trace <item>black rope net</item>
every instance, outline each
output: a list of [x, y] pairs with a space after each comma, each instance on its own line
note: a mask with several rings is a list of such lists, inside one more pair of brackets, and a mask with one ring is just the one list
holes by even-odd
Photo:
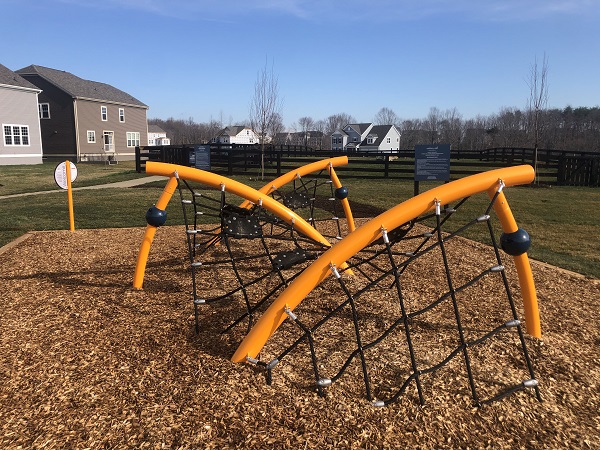
[[[225, 185], [219, 190], [193, 185], [186, 180], [178, 179], [178, 186], [185, 224], [190, 266], [191, 270], [195, 328], [197, 334], [201, 330], [201, 307], [213, 304], [220, 310], [217, 318], [221, 323], [223, 333], [230, 331], [238, 325], [246, 323], [248, 329], [253, 325], [255, 316], [293, 280], [311, 261], [328, 248], [323, 242], [319, 242], [298, 232], [293, 221], [289, 224], [274, 215], [259, 204], [246, 208], [238, 206], [244, 199], [226, 192]], [[342, 226], [337, 211], [343, 209], [335, 197], [331, 180], [318, 178], [307, 180], [298, 177], [291, 185], [285, 188], [273, 190], [271, 196], [282, 203], [317, 229], [328, 229], [332, 234], [323, 236], [332, 243], [336, 242], [347, 229], [347, 225]]]
[[[501, 399], [514, 392], [531, 388], [541, 400], [518, 311], [510, 288], [517, 283], [510, 279], [495, 237], [498, 227], [490, 215], [496, 197], [490, 202], [484, 199], [481, 213], [466, 198], [451, 206], [438, 205], [435, 211], [393, 230], [382, 230], [382, 237], [347, 261], [353, 275], [338, 267], [331, 267], [332, 276], [315, 288], [294, 311], [286, 311], [289, 317], [267, 343], [258, 359], [248, 359], [264, 371], [268, 383], [272, 383], [274, 368], [283, 375], [282, 383], [295, 383], [314, 389], [321, 395], [337, 390], [338, 383], [355, 395], [363, 395], [377, 406], [389, 404], [404, 395], [414, 396], [421, 405], [437, 391], [467, 393], [477, 406]], [[478, 246], [474, 253], [473, 243], [461, 236], [474, 227], [480, 227], [489, 237], [490, 246]]]
[[283, 188], [273, 190], [271, 194], [272, 197], [300, 215], [326, 238], [341, 240], [343, 234], [339, 211], [343, 211], [331, 180], [323, 177], [326, 170], [322, 170], [312, 178], [306, 179], [302, 177], [296, 177], [291, 184]]

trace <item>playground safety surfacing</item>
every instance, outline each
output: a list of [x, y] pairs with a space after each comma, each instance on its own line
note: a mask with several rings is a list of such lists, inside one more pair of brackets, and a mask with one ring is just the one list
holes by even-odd
[[[544, 266], [533, 265], [544, 332], [542, 340], [526, 338], [543, 399], [540, 403], [530, 391], [518, 392], [501, 401], [475, 408], [460, 358], [423, 383], [425, 406], [420, 406], [415, 388], [409, 388], [400, 400], [384, 408], [376, 408], [363, 398], [364, 384], [357, 365], [319, 397], [310, 382], [310, 367], [304, 356], [290, 356], [276, 368], [271, 386], [266, 385], [263, 373], [249, 365], [234, 364], [229, 361], [246, 329], [241, 326], [222, 336], [218, 331], [235, 305], [207, 307], [202, 310], [200, 334], [196, 335], [190, 299], [191, 283], [185, 238], [181, 227], [162, 227], [157, 233], [146, 272], [144, 290], [131, 289], [131, 277], [143, 229], [82, 230], [36, 233], [0, 256], [0, 280], [3, 304], [1, 312], [0, 357], [0, 448], [154, 448], [163, 445], [169, 448], [386, 448], [400, 447], [543, 448], [592, 448], [600, 446], [598, 427], [600, 367], [599, 359], [600, 284]], [[486, 370], [475, 375], [478, 382], [495, 384], [509, 377], [519, 350], [510, 341], [476, 356]], [[427, 339], [418, 357], [435, 361], [437, 345], [456, 330], [444, 329], [441, 318], [433, 316], [415, 325]], [[480, 245], [465, 240], [457, 257], [464, 270], [484, 251]], [[483, 287], [477, 294], [477, 320], [482, 324], [495, 306]], [[378, 369], [393, 381], [393, 366], [386, 353]], [[386, 300], [384, 294], [369, 299], [374, 315]], [[506, 271], [516, 296], [520, 294], [509, 260]], [[340, 342], [346, 336], [340, 324]], [[337, 332], [332, 321], [330, 333]]]

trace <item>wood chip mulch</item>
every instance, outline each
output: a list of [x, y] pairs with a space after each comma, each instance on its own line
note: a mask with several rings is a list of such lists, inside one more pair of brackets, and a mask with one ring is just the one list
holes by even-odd
[[[364, 381], [351, 370], [319, 397], [310, 384], [310, 369], [302, 373], [305, 359], [292, 357], [276, 366], [272, 385], [266, 385], [264, 375], [248, 364], [234, 364], [229, 360], [239, 341], [205, 327], [199, 335], [195, 334], [186, 246], [182, 227], [159, 228], [151, 252], [143, 290], [134, 290], [131, 285], [138, 250], [144, 232], [143, 228], [38, 232], [0, 255], [0, 449], [117, 448], [312, 448], [512, 448], [600, 448], [600, 282], [541, 265], [533, 264], [541, 313], [543, 339], [526, 338], [543, 401], [539, 402], [531, 390], [517, 392], [502, 400], [480, 407], [474, 407], [463, 365], [459, 361], [424, 381], [426, 406], [420, 406], [415, 388], [410, 388], [397, 402], [379, 409], [364, 398]], [[495, 353], [480, 354], [478, 362], [487, 371], [477, 380], [493, 385], [513, 362], [512, 350]], [[422, 358], [435, 358], [436, 333], [444, 334], [442, 329], [422, 327], [431, 340]], [[469, 257], [460, 262], [463, 269], [483, 251], [480, 244], [466, 243], [462, 246]], [[516, 299], [520, 298], [513, 270], [506, 265]], [[490, 303], [481, 299], [481, 315]]]

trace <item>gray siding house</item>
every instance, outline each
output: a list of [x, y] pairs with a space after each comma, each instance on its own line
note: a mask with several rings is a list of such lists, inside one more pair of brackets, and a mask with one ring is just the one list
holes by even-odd
[[40, 122], [38, 114], [38, 97], [40, 90], [21, 76], [0, 64], [0, 124], [2, 132], [2, 140], [0, 144], [0, 165], [31, 164], [42, 164], [42, 146], [40, 130]]
[[362, 123], [360, 124], [347, 124], [343, 129], [335, 131], [331, 136], [332, 150], [337, 150], [354, 151], [358, 149], [361, 143], [366, 137], [373, 126], [373, 123]]
[[147, 115], [148, 106], [127, 93], [107, 84], [82, 79], [68, 72], [34, 65], [15, 71], [43, 91], [39, 96], [39, 113], [44, 155], [45, 159], [71, 159], [75, 161], [105, 161], [121, 159], [126, 160], [135, 158], [135, 147], [146, 143], [148, 138]]

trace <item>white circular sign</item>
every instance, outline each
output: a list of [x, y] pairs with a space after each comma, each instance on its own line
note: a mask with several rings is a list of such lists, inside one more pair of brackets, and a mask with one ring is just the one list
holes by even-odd
[[[67, 170], [66, 162], [62, 162], [56, 166], [54, 174], [56, 184], [63, 189], [68, 189], [67, 176]], [[70, 162], [70, 166], [71, 184], [77, 177], [77, 169], [74, 163]]]

